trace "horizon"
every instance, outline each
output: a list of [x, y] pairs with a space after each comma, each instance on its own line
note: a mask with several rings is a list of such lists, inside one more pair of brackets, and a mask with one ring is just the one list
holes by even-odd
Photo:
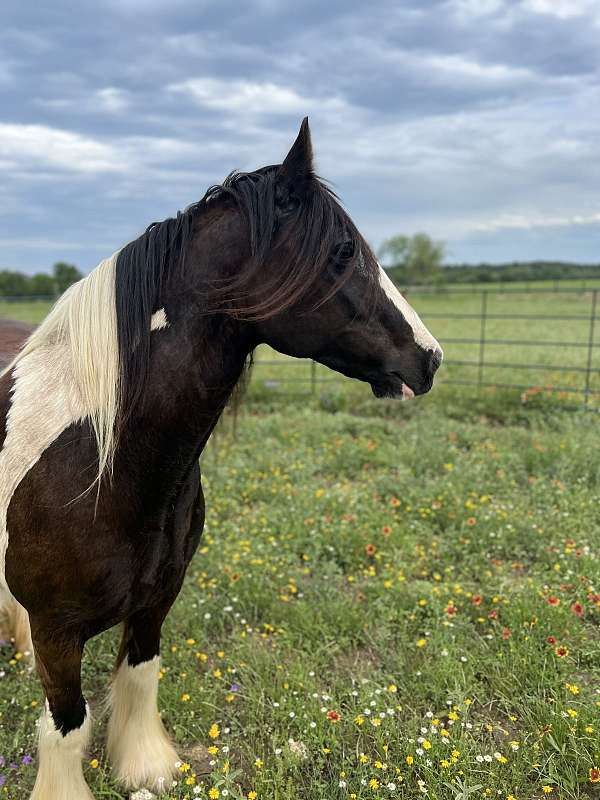
[[392, 235], [424, 232], [447, 243], [448, 262], [468, 264], [547, 261], [593, 264], [600, 260], [600, 165], [596, 154], [600, 119], [600, 54], [596, 45], [600, 26], [598, 3], [587, 0], [408, 0], [401, 5], [385, 0], [367, 8], [335, 0], [325, 8], [312, 1], [300, 7], [283, 0], [259, 0], [246, 9], [228, 0], [220, 5], [177, 0], [167, 8], [155, 0], [103, 0], [97, 5], [84, 3], [74, 15], [64, 0], [37, 10], [34, 21], [23, 5], [9, 4], [0, 36], [0, 96], [4, 112], [0, 126], [0, 263], [21, 272], [47, 271], [59, 260], [75, 263], [83, 273], [142, 232], [153, 220], [166, 218], [195, 201], [233, 169], [250, 170], [281, 161], [295, 137], [303, 115], [310, 117], [318, 172], [332, 183], [360, 230], [375, 248]]

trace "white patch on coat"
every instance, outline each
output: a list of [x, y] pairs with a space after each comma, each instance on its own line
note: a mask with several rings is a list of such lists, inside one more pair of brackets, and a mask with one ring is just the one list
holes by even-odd
[[[29, 471], [39, 460], [47, 448], [71, 425], [89, 418], [89, 405], [83, 398], [75, 376], [76, 370], [73, 365], [71, 341], [46, 334], [46, 339], [41, 338], [36, 331], [12, 365], [13, 375], [11, 402], [6, 421], [6, 437], [0, 455], [0, 607], [13, 602], [5, 582], [5, 558], [8, 545], [7, 513], [10, 502], [17, 487]], [[163, 308], [152, 317], [151, 327], [162, 328], [169, 324]]]
[[381, 265], [379, 267], [380, 272], [379, 279], [381, 287], [387, 296], [398, 309], [413, 331], [415, 342], [421, 347], [426, 350], [438, 350], [442, 355], [442, 350], [439, 344], [426, 327], [416, 312], [400, 292]]
[[160, 661], [157, 656], [151, 660], [132, 667], [124, 660], [114, 676], [110, 693], [111, 714], [108, 728], [107, 751], [116, 776], [128, 788], [144, 787], [159, 792], [170, 786], [171, 779], [177, 771], [178, 756], [169, 739], [157, 710], [157, 701]]
[[11, 402], [6, 421], [6, 437], [0, 455], [0, 586], [5, 586], [5, 558], [8, 545], [7, 514], [9, 505], [15, 490], [28, 472], [39, 460], [44, 452], [68, 426], [83, 419], [86, 415], [86, 410], [75, 384], [70, 356], [70, 349], [67, 343], [59, 342], [37, 347], [17, 361], [14, 367]]
[[169, 326], [169, 322], [164, 308], [161, 308], [152, 315], [151, 320], [151, 331], [163, 329]]
[[91, 719], [87, 705], [85, 718], [81, 727], [70, 732], [65, 736], [57, 729], [47, 704], [40, 721], [38, 750], [39, 764], [35, 785], [29, 800], [95, 800], [84, 778], [82, 767], [82, 760], [91, 735]]

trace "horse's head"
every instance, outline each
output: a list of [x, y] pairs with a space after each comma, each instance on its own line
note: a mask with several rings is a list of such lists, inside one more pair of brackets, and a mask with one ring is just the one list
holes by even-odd
[[299, 134], [283, 164], [248, 174], [246, 178], [264, 183], [263, 196], [271, 198], [272, 216], [268, 223], [272, 230], [272, 240], [259, 255], [251, 282], [244, 285], [247, 296], [255, 298], [244, 315], [252, 322], [257, 339], [288, 355], [311, 358], [345, 375], [368, 382], [377, 397], [395, 397], [426, 393], [431, 388], [434, 374], [442, 361], [442, 349], [376, 260], [369, 247], [333, 194], [314, 174], [308, 121], [304, 120]]

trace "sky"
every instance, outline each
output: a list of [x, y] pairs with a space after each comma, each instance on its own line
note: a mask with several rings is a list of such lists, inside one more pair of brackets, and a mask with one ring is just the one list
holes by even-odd
[[257, 0], [253, 2], [193, 0], [55, 0], [37, 5], [6, 0], [0, 30], [0, 268], [47, 271], [56, 260], [69, 260], [86, 272], [147, 227], [195, 201], [233, 169], [249, 170], [282, 161], [304, 116], [309, 115], [318, 172], [332, 183], [356, 223], [375, 248], [392, 235], [423, 231], [445, 242], [450, 263], [546, 258], [600, 263], [600, 0], [327, 0]]

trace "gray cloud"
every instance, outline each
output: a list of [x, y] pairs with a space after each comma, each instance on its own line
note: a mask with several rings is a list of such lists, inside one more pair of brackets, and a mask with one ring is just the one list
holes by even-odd
[[597, 147], [600, 117], [599, 54], [600, 10], [593, 0], [389, 0], [359, 5], [345, 1], [292, 3], [287, 0], [261, 0], [252, 4], [180, 0], [168, 4], [135, 0], [83, 1], [76, 16], [64, 0], [41, 6], [34, 23], [24, 7], [14, 4], [5, 12], [0, 51], [0, 266], [39, 269], [64, 256], [87, 268], [156, 220], [195, 200], [233, 168], [249, 169], [282, 159], [304, 113], [311, 115], [319, 172], [333, 181], [358, 224], [375, 244], [391, 234], [424, 229], [448, 241], [453, 258], [470, 260], [560, 256], [599, 262], [600, 210]]

